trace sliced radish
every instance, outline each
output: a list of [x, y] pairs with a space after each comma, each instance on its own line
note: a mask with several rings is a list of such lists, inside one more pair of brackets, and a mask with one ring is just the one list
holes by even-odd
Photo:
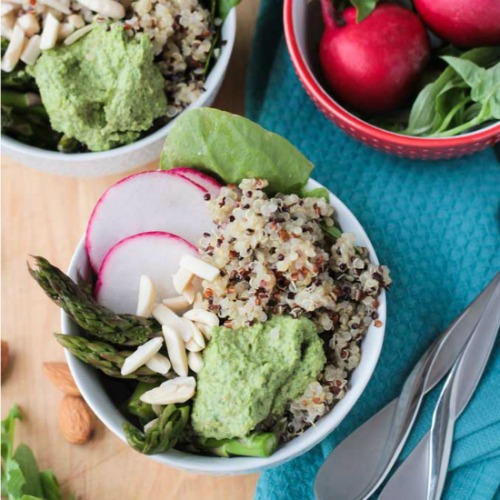
[[97, 301], [117, 313], [136, 313], [141, 276], [145, 275], [150, 278], [160, 298], [172, 297], [178, 295], [174, 288], [172, 281], [172, 275], [177, 271], [181, 257], [189, 254], [196, 255], [197, 250], [193, 245], [176, 235], [170, 233], [157, 231], [137, 234], [123, 239], [110, 249], [103, 261], [98, 276], [95, 291]]
[[216, 197], [218, 194], [221, 187], [220, 183], [212, 177], [196, 169], [187, 167], [176, 167], [167, 171], [169, 172], [184, 177], [196, 183], [207, 190], [212, 197]]
[[86, 249], [93, 268], [98, 271], [104, 257], [111, 247], [128, 236], [149, 231], [164, 231], [176, 234], [196, 245], [204, 232], [212, 230], [213, 224], [204, 197], [209, 194], [207, 190], [186, 178], [166, 171], [148, 171], [132, 175], [111, 186], [101, 197], [95, 207], [88, 223], [86, 234]]

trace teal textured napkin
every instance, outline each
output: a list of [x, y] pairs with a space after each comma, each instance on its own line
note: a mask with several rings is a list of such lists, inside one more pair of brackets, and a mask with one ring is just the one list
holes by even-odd
[[[375, 372], [363, 395], [339, 427], [326, 439], [307, 454], [263, 474], [258, 484], [256, 495], [257, 500], [300, 500], [313, 498], [313, 482], [319, 467], [334, 446], [398, 394], [409, 371], [432, 340], [477, 295], [500, 268], [499, 206], [500, 198], [500, 165], [492, 149], [457, 160], [425, 162], [402, 159], [377, 152], [348, 137], [325, 118], [305, 94], [293, 70], [283, 37], [281, 16], [282, 4], [279, 0], [262, 0], [248, 77], [246, 110], [248, 117], [289, 139], [316, 165], [312, 176], [339, 196], [350, 208], [364, 226], [382, 262], [390, 267], [394, 283], [388, 294], [388, 320], [383, 351]], [[486, 372], [471, 402], [457, 423], [449, 472], [444, 499], [489, 499], [494, 497], [500, 484], [500, 347], [498, 341]], [[435, 390], [426, 400], [420, 417], [402, 456], [407, 455], [429, 427], [432, 410], [438, 394]]]

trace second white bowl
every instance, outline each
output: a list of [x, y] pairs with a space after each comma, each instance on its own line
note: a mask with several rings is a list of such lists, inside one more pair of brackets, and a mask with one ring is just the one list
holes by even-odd
[[[92, 152], [68, 154], [46, 150], [28, 145], [2, 134], [2, 140], [3, 152], [9, 157], [22, 164], [45, 172], [77, 177], [102, 176], [126, 172], [159, 158], [165, 138], [175, 122], [175, 118], [169, 123], [153, 133], [133, 143], [102, 152]], [[236, 9], [233, 8], [223, 24], [221, 33], [222, 39], [227, 42], [222, 45], [220, 55], [208, 76], [204, 86], [206, 90], [187, 109], [209, 106], [213, 103], [223, 81], [229, 62], [234, 45], [236, 33]]]

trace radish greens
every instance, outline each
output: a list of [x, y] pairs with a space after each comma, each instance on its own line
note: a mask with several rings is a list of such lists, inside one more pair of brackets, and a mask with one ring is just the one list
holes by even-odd
[[464, 53], [459, 57], [441, 56], [448, 65], [436, 80], [424, 87], [415, 100], [412, 107], [407, 128], [401, 132], [408, 135], [428, 137], [444, 137], [453, 136], [467, 131], [492, 120], [500, 119], [500, 47], [486, 47], [473, 49]]

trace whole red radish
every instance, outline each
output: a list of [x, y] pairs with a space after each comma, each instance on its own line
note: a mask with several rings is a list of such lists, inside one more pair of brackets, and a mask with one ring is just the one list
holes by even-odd
[[356, 22], [356, 11], [353, 6], [346, 8], [341, 15], [339, 23], [335, 18], [331, 0], [322, 0], [322, 10], [325, 27], [320, 43], [319, 58], [325, 76], [332, 89], [341, 100], [355, 109], [367, 113], [387, 112], [401, 106], [414, 90], [416, 82], [429, 57], [430, 50], [428, 37], [424, 26], [415, 14], [399, 5], [391, 4], [380, 4], [362, 21]]
[[414, 0], [414, 5], [421, 17], [437, 35], [459, 47], [477, 47], [487, 45], [500, 45], [500, 0]]

